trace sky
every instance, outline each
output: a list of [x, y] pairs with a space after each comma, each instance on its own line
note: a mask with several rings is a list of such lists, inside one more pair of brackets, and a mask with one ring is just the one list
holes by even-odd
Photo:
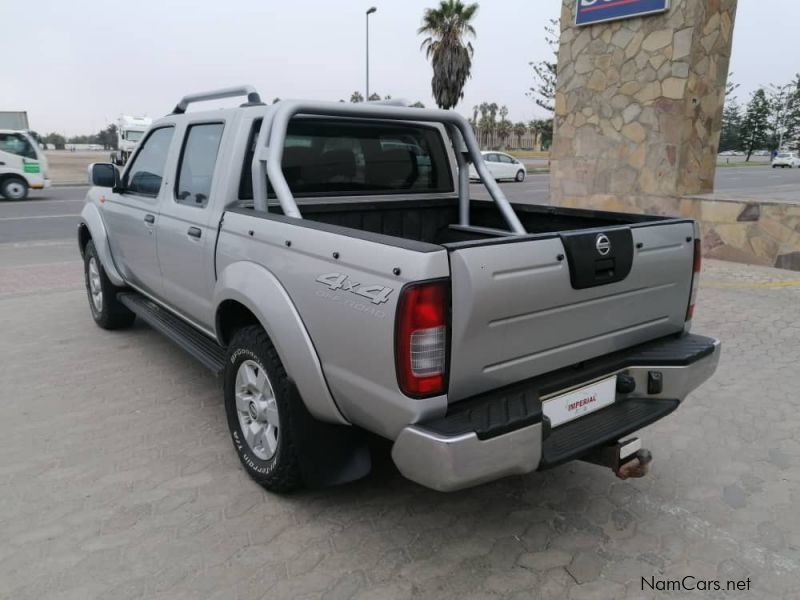
[[[27, 110], [31, 127], [43, 134], [53, 131], [68, 135], [97, 132], [121, 114], [159, 116], [169, 113], [183, 94], [245, 83], [253, 84], [268, 102], [273, 98], [348, 99], [354, 90], [365, 91], [365, 9], [374, 4], [378, 11], [370, 17], [370, 91], [434, 105], [430, 92], [431, 69], [419, 47], [422, 38], [415, 34], [425, 8], [436, 5], [436, 0], [195, 0], [191, 2], [168, 0], [139, 0], [132, 2], [37, 0], [35, 12], [26, 1], [0, 0], [0, 22], [7, 24], [1, 37], [2, 75], [0, 79], [0, 110]], [[550, 58], [542, 27], [560, 12], [561, 0], [482, 0], [474, 25], [477, 31], [472, 74], [457, 110], [470, 115], [472, 106], [486, 100], [508, 105], [510, 120], [525, 121], [545, 115], [525, 94], [534, 82], [529, 62]], [[788, 82], [800, 68], [800, 55], [791, 47], [800, 17], [800, 3], [795, 0], [739, 0], [731, 65], [741, 101], [762, 84]]]

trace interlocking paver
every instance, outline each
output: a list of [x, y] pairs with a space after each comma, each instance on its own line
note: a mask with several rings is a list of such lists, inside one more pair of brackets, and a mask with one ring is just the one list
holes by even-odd
[[621, 483], [605, 470], [581, 462], [448, 495], [426, 490], [401, 478], [385, 455], [377, 456], [375, 472], [366, 480], [335, 489], [303, 492], [285, 498], [267, 494], [246, 477], [230, 446], [218, 382], [159, 335], [140, 324], [125, 332], [104, 332], [92, 325], [82, 286], [80, 263], [76, 261], [0, 270], [0, 598], [106, 598], [125, 599], [238, 598], [659, 598], [658, 594], [642, 588], [641, 577], [752, 578], [753, 591], [732, 597], [796, 598], [800, 590], [800, 445], [796, 433], [800, 428], [800, 280], [795, 273], [707, 260], [694, 329], [723, 339], [724, 347], [718, 374], [671, 416], [645, 430], [642, 437], [656, 457], [650, 477]]

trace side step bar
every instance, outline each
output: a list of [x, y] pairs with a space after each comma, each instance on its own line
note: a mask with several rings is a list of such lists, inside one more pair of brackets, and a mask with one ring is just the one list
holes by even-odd
[[213, 340], [170, 312], [158, 305], [154, 302], [135, 292], [122, 292], [116, 297], [139, 318], [157, 331], [164, 335], [182, 349], [187, 352], [217, 376], [221, 375], [224, 369], [225, 359], [225, 349]]

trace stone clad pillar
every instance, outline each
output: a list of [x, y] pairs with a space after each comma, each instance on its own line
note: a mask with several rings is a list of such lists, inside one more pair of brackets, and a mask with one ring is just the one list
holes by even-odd
[[737, 0], [672, 0], [668, 13], [579, 27], [574, 25], [577, 0], [563, 0], [554, 123], [555, 130], [551, 156], [551, 192], [553, 204], [663, 214], [680, 214], [680, 197], [712, 191]]

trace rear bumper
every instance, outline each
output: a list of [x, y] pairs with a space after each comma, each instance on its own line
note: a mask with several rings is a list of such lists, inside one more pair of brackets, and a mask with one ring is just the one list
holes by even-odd
[[[599, 446], [619, 439], [669, 414], [695, 389], [714, 373], [719, 361], [721, 346], [718, 340], [696, 335], [690, 335], [680, 338], [668, 338], [648, 343], [506, 388], [454, 404], [445, 417], [408, 426], [401, 431], [393, 446], [392, 457], [404, 477], [436, 490], [451, 491], [476, 485], [503, 477], [551, 467], [586, 455]], [[630, 375], [637, 384], [633, 393], [619, 393], [612, 405], [551, 430], [547, 418], [543, 416], [541, 398], [614, 373]], [[663, 388], [657, 393], [648, 393], [647, 381], [650, 370], [662, 373]]]

